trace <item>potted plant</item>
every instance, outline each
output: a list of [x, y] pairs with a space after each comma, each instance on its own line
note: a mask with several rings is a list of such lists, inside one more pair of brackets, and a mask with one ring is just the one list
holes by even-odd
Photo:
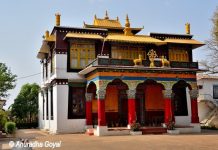
[[175, 122], [172, 120], [170, 120], [167, 124], [167, 133], [172, 134], [179, 134], [179, 130], [175, 129]]
[[130, 126], [131, 131], [130, 132], [131, 135], [142, 135], [142, 131], [140, 131], [140, 127], [141, 127], [140, 123], [137, 123], [135, 120]]

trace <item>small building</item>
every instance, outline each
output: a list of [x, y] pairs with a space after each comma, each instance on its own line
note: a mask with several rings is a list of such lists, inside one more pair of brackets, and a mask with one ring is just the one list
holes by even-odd
[[143, 28], [139, 27], [131, 27], [128, 16], [126, 16], [125, 25], [122, 26], [119, 18], [111, 19], [106, 12], [105, 18], [99, 18], [94, 16], [93, 24], [84, 23], [83, 28], [73, 27], [68, 27], [60, 25], [60, 14], [56, 14], [56, 24], [50, 33], [46, 31], [42, 44], [37, 56], [40, 60], [41, 64], [42, 76], [41, 91], [39, 94], [39, 128], [48, 130], [52, 133], [70, 133], [81, 132], [88, 128], [95, 128], [95, 135], [110, 135], [108, 128], [113, 127], [125, 127], [129, 128], [132, 123], [136, 121], [143, 126], [159, 126], [174, 120], [177, 126], [191, 126], [194, 132], [200, 132], [197, 104], [197, 89], [196, 74], [199, 70], [197, 62], [193, 62], [192, 54], [192, 50], [205, 44], [193, 39], [190, 33], [190, 24], [186, 24], [186, 34], [152, 33], [148, 35], [139, 34]]
[[202, 124], [203, 125], [210, 126], [214, 126], [218, 127], [218, 77], [217, 75], [199, 74], [198, 74], [197, 78], [198, 90], [199, 88], [198, 105], [199, 119]]

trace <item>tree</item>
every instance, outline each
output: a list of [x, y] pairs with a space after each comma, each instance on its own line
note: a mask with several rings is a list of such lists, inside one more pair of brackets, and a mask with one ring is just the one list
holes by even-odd
[[16, 78], [17, 76], [12, 74], [11, 72], [4, 63], [0, 63], [0, 99], [1, 97], [4, 98], [8, 96], [8, 90], [15, 88], [15, 84]]
[[214, 13], [212, 20], [213, 26], [211, 34], [211, 38], [210, 39], [206, 41], [206, 43], [211, 53], [210, 54], [210, 59], [211, 57], [210, 61], [205, 60], [201, 62], [201, 65], [205, 67], [205, 69], [210, 70], [207, 72], [212, 73], [218, 73], [218, 7], [217, 7], [215, 12]]
[[38, 113], [38, 93], [40, 89], [39, 85], [38, 85], [35, 83], [31, 84], [27, 83], [28, 84], [23, 85], [19, 93], [11, 107], [11, 112], [13, 116], [17, 119], [18, 119], [23, 122], [27, 122], [28, 121], [30, 123], [35, 120]]

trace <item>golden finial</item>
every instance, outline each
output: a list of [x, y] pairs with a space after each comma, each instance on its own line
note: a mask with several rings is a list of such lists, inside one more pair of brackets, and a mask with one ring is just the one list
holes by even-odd
[[56, 26], [60, 26], [60, 15], [61, 17], [60, 13], [57, 13], [55, 14], [56, 18]]
[[130, 27], [130, 24], [128, 14], [126, 16], [126, 20], [125, 27]]
[[190, 34], [190, 23], [187, 23], [185, 24], [186, 34]]
[[106, 9], [105, 18], [105, 19], [109, 19], [107, 10]]
[[45, 32], [45, 39], [46, 41], [49, 37], [49, 31], [47, 29]]
[[148, 53], [147, 55], [149, 56], [150, 64], [150, 68], [151, 68], [155, 67], [154, 60], [154, 59], [158, 57], [158, 55], [157, 55], [155, 50], [151, 49]]
[[119, 18], [118, 15], [116, 20], [119, 21]]

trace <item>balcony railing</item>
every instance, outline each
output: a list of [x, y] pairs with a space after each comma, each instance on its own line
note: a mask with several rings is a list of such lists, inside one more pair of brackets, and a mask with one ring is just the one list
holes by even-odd
[[[89, 65], [98, 66], [134, 66], [134, 64], [133, 60], [126, 59], [122, 59], [106, 58], [96, 58], [92, 63], [88, 65], [89, 67]], [[196, 62], [184, 62], [170, 61], [170, 68], [185, 68], [194, 69], [198, 69], [198, 63]], [[142, 65], [145, 67], [149, 67], [150, 63], [150, 61], [148, 60], [142, 60]], [[162, 65], [161, 61], [155, 61], [154, 63], [156, 67], [162, 67]]]

